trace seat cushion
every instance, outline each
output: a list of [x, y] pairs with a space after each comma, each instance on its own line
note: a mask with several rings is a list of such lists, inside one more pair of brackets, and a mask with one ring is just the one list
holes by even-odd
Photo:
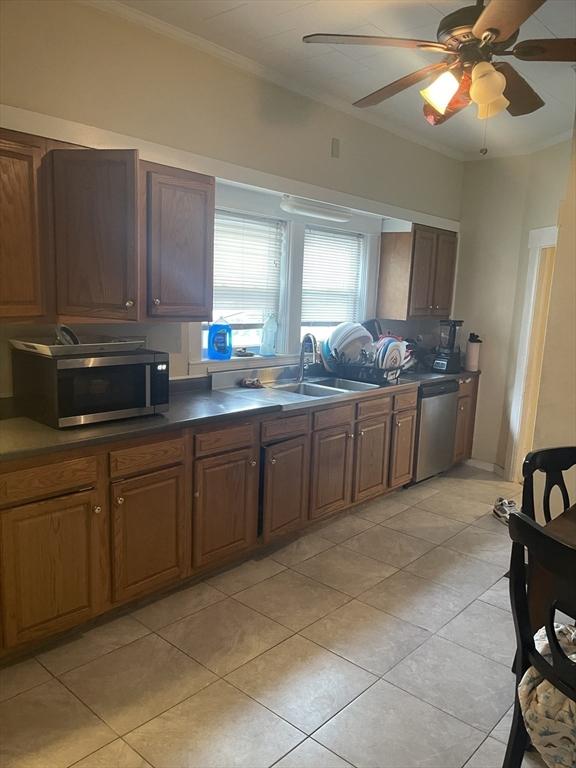
[[[518, 695], [526, 727], [532, 743], [550, 768], [574, 768], [576, 764], [576, 703], [563, 694], [539, 673], [535, 667], [529, 667], [518, 686]], [[560, 624], [555, 624], [556, 635], [565, 654], [576, 663], [576, 628]], [[548, 660], [552, 661], [546, 631], [542, 627], [534, 637], [537, 651]]]

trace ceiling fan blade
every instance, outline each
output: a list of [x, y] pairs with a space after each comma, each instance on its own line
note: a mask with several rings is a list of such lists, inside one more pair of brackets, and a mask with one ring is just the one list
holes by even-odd
[[431, 74], [439, 74], [446, 70], [450, 67], [447, 62], [444, 62], [436, 64], [430, 65], [409, 74], [379, 89], [355, 102], [353, 105], [362, 108], [375, 105], [427, 78]]
[[434, 41], [375, 36], [318, 33], [309, 35], [303, 36], [303, 42], [310, 43], [357, 45], [363, 45], [406, 48], [413, 49], [420, 49], [447, 54], [456, 52], [449, 51], [445, 45]]
[[543, 39], [525, 40], [517, 43], [511, 51], [507, 51], [497, 55], [513, 55], [515, 58], [526, 61], [544, 61], [567, 62], [576, 62], [576, 38], [556, 39], [558, 38]]
[[496, 31], [495, 41], [506, 41], [546, 0], [491, 0], [474, 25], [472, 31], [476, 38], [481, 39], [483, 34], [489, 30]]
[[508, 99], [510, 103], [507, 110], [512, 116], [519, 116], [532, 113], [543, 107], [545, 103], [524, 78], [509, 64], [505, 62], [499, 62], [494, 64], [495, 68], [505, 76], [506, 80], [506, 85], [503, 95]]

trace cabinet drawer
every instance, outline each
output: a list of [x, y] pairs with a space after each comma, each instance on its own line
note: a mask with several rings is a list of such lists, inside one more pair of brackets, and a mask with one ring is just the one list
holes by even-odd
[[348, 404], [334, 407], [314, 413], [313, 420], [313, 429], [317, 430], [350, 423], [354, 418], [354, 404]]
[[461, 376], [458, 380], [459, 387], [459, 391], [458, 393], [459, 397], [466, 396], [471, 396], [475, 393], [476, 381], [475, 377], [469, 376]]
[[110, 474], [112, 478], [123, 477], [127, 475], [180, 463], [184, 462], [185, 452], [185, 446], [182, 438], [157, 442], [153, 442], [131, 448], [110, 452]]
[[261, 428], [261, 438], [262, 442], [269, 442], [286, 438], [299, 436], [305, 434], [309, 431], [310, 423], [309, 414], [303, 414], [298, 416], [280, 418], [262, 423]]
[[418, 393], [416, 389], [414, 391], [406, 393], [395, 395], [394, 400], [394, 411], [398, 411], [416, 407], [418, 398]]
[[392, 397], [382, 397], [380, 398], [368, 399], [357, 403], [356, 410], [356, 418], [359, 419], [379, 415], [384, 415], [390, 413], [392, 410]]
[[196, 434], [195, 439], [195, 455], [198, 457], [219, 453], [225, 451], [251, 446], [255, 441], [255, 424], [238, 424], [207, 432]]
[[97, 461], [95, 457], [86, 457], [8, 473], [0, 476], [0, 505], [12, 504], [28, 500], [45, 497], [80, 488], [87, 488], [95, 486], [97, 479]]

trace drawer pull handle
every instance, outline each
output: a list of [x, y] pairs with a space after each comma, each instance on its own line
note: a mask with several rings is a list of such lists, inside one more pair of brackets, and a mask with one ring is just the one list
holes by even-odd
[[116, 502], [119, 505], [125, 504], [124, 503], [125, 500], [124, 497], [117, 497]]
[[271, 464], [275, 465], [277, 463], [277, 459], [276, 458], [272, 458], [271, 460]]
[[251, 459], [249, 462], [249, 463], [251, 467], [255, 467], [257, 463], [255, 459]]
[[161, 302], [159, 298], [154, 298], [153, 300], [153, 304], [157, 306], [160, 305]]
[[95, 514], [100, 514], [102, 511], [102, 507], [99, 505], [95, 505], [97, 506], [94, 506], [93, 510]]
[[128, 309], [133, 308], [134, 306], [134, 301], [132, 300], [127, 300], [125, 303], [125, 307]]

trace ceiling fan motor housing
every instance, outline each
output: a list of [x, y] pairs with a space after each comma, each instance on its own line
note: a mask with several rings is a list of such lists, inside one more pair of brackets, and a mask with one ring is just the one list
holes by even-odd
[[477, 60], [485, 59], [486, 48], [492, 53], [497, 53], [506, 49], [517, 39], [519, 30], [506, 40], [497, 42], [481, 48], [479, 46], [480, 41], [473, 35], [472, 28], [484, 9], [479, 5], [467, 6], [445, 16], [440, 23], [437, 32], [437, 40], [452, 50], [457, 50], [470, 47], [478, 51]]

